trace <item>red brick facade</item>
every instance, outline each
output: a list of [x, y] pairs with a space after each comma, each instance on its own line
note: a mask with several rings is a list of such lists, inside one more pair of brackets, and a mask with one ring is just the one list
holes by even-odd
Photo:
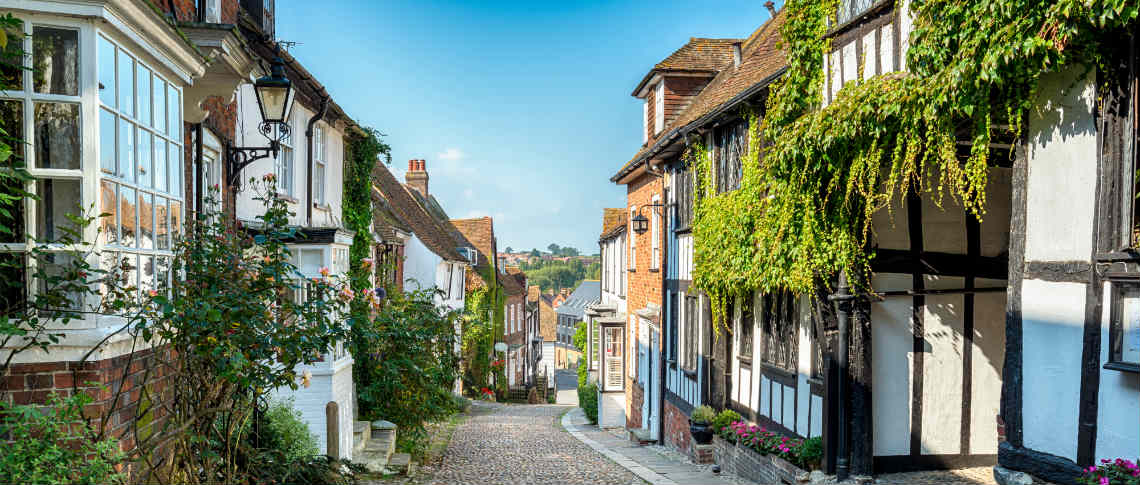
[[[55, 393], [65, 397], [81, 391], [95, 400], [84, 408], [84, 414], [95, 423], [106, 423], [105, 431], [111, 436], [120, 440], [120, 448], [125, 451], [135, 448], [134, 436], [131, 431], [141, 394], [144, 378], [148, 379], [147, 385], [155, 393], [162, 392], [162, 380], [152, 367], [150, 376], [146, 376], [146, 367], [154, 365], [154, 354], [151, 349], [108, 359], [91, 362], [56, 362], [12, 364], [8, 375], [3, 379], [4, 391], [10, 393], [13, 404], [45, 404], [50, 394]], [[115, 401], [115, 391], [121, 390], [120, 398]]]
[[692, 457], [693, 451], [691, 434], [689, 430], [689, 426], [688, 415], [668, 401], [664, 402], [664, 441], [669, 445], [674, 447], [683, 453]]
[[[659, 270], [661, 261], [652, 261], [653, 232], [651, 228], [642, 235], [630, 230], [628, 240], [637, 242], [632, 257], [635, 262], [634, 269], [629, 271], [627, 281], [627, 305], [630, 316], [651, 304], [661, 307], [662, 275]], [[655, 195], [661, 202], [662, 179], [644, 172], [627, 184], [627, 211], [633, 210], [630, 214], [639, 212], [651, 221], [656, 217], [660, 225], [658, 247], [664, 248], [664, 223], [658, 214], [659, 208], [644, 208], [653, 202]], [[642, 428], [642, 411], [644, 391], [639, 384], [636, 377], [630, 378], [627, 371], [627, 428]], [[638, 344], [637, 338], [641, 333], [639, 317], [632, 317], [627, 324], [626, 334], [629, 339], [626, 346], [626, 356], [636, 375], [640, 364], [637, 360]], [[658, 377], [649, 376], [647, 381]]]

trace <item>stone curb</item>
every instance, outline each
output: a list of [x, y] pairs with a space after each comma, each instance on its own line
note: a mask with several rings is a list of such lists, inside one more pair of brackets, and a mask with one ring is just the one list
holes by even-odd
[[561, 424], [571, 435], [588, 446], [652, 485], [678, 485], [673, 480], [653, 471], [620, 453], [600, 443], [585, 436], [571, 421], [571, 415], [580, 415], [584, 418], [584, 414], [581, 408], [576, 408], [562, 415]]

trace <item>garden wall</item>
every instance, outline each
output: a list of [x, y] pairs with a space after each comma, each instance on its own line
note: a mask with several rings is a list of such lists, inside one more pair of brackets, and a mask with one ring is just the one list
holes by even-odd
[[809, 473], [780, 458], [770, 455], [762, 455], [753, 450], [728, 441], [716, 436], [713, 441], [715, 462], [721, 467], [722, 471], [762, 484], [799, 484], [798, 477], [807, 477]]

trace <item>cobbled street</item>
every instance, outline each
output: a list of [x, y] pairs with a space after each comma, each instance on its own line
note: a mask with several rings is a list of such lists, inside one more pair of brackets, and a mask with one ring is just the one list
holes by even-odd
[[559, 423], [562, 414], [573, 408], [561, 405], [513, 405], [477, 402], [470, 409], [471, 416], [458, 427], [440, 465], [432, 470], [423, 470], [432, 476], [421, 483], [451, 485], [548, 484], [645, 484], [639, 478], [595, 451], [566, 432]]

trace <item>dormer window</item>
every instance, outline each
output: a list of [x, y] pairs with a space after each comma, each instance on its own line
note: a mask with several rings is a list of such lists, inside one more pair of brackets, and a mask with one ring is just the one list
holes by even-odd
[[655, 127], [654, 134], [660, 134], [664, 127], [665, 121], [665, 83], [663, 79], [657, 84], [655, 94]]
[[649, 130], [649, 123], [648, 98], [643, 103], [643, 144], [646, 144], [648, 142]]

